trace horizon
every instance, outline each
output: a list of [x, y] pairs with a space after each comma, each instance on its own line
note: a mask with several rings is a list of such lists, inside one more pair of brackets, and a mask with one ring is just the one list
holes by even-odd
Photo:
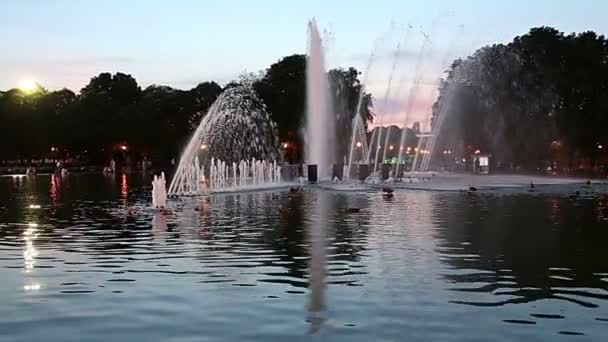
[[[74, 1], [57, 0], [46, 2], [26, 1], [8, 4], [0, 15], [0, 21], [6, 35], [4, 54], [0, 58], [0, 89], [12, 89], [25, 80], [35, 81], [47, 90], [69, 89], [77, 93], [95, 76], [102, 72], [131, 74], [143, 89], [152, 84], [165, 85], [178, 89], [189, 89], [202, 82], [213, 81], [225, 85], [243, 73], [263, 71], [285, 56], [306, 53], [306, 22], [314, 17], [324, 33], [327, 68], [354, 66], [362, 73], [360, 79], [375, 98], [374, 111], [381, 114], [382, 124], [398, 124], [408, 101], [408, 90], [416, 73], [421, 78], [421, 84], [411, 105], [412, 113], [407, 125], [417, 121], [427, 126], [430, 108], [436, 97], [436, 85], [446, 66], [456, 57], [466, 57], [482, 46], [508, 42], [516, 36], [526, 34], [532, 27], [551, 26], [566, 34], [591, 30], [601, 35], [608, 32], [608, 25], [600, 15], [608, 9], [608, 4], [598, 1], [561, 4], [559, 9], [546, 0], [529, 3], [521, 1], [496, 4], [473, 0], [461, 2], [456, 9], [437, 0], [402, 3], [398, 1], [383, 1], [383, 5], [360, 2], [346, 6], [315, 1], [283, 7], [273, 0], [254, 4], [235, 1], [213, 4], [183, 1], [171, 5], [157, 1], [132, 1], [127, 4], [117, 1], [109, 1], [91, 6]], [[397, 58], [392, 92], [386, 92], [398, 41], [405, 41]], [[423, 42], [421, 31], [427, 34], [431, 42], [426, 48], [422, 64], [417, 69], [416, 64]], [[364, 74], [369, 54], [373, 50], [376, 56], [368, 77]], [[374, 44], [380, 39], [384, 40], [382, 44]], [[413, 28], [408, 35], [408, 24]], [[367, 24], [362, 30], [360, 23]]]

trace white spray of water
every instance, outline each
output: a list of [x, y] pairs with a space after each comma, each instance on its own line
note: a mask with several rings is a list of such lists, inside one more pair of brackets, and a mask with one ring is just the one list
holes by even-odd
[[309, 164], [316, 164], [318, 169], [318, 174], [320, 178], [325, 178], [329, 176], [330, 165], [333, 162], [334, 146], [332, 139], [335, 135], [335, 119], [331, 113], [328, 94], [328, 79], [325, 67], [323, 44], [320, 34], [317, 28], [316, 23], [313, 18], [308, 24], [309, 32], [307, 71], [307, 91], [306, 144], [306, 159]]

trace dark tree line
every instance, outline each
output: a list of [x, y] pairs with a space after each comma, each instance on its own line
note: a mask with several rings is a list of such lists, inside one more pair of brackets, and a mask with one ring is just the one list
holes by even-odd
[[[94, 162], [102, 162], [123, 146], [128, 146], [129, 152], [137, 157], [144, 156], [166, 160], [177, 156], [211, 105], [224, 89], [245, 82], [251, 84], [259, 94], [277, 125], [281, 141], [288, 142], [287, 155], [292, 162], [302, 158], [301, 130], [305, 114], [305, 99], [306, 55], [293, 55], [284, 58], [259, 75], [246, 75], [222, 88], [217, 82], [204, 82], [189, 90], [182, 90], [160, 85], [151, 85], [143, 90], [132, 76], [122, 73], [102, 73], [96, 76], [77, 94], [67, 89], [48, 91], [41, 87], [32, 91], [13, 89], [0, 93], [0, 159], [22, 159], [52, 157], [79, 156]], [[350, 122], [355, 112], [361, 88], [358, 78], [359, 72], [353, 68], [332, 70], [328, 73], [337, 124], [337, 135], [350, 136]], [[366, 94], [363, 101], [364, 114], [368, 121], [372, 119], [372, 95]], [[341, 156], [345, 153], [347, 137], [337, 148]]]
[[467, 58], [454, 61], [440, 87], [440, 95], [433, 108], [433, 126], [438, 127], [439, 122], [443, 121], [438, 149], [451, 148], [464, 155], [469, 154], [478, 149], [483, 153], [491, 154], [498, 167], [516, 167], [532, 170], [558, 164], [560, 169], [594, 168], [603, 158], [603, 154], [608, 144], [608, 87], [608, 41], [604, 36], [591, 32], [565, 34], [549, 27], [539, 27], [509, 43], [483, 47]]

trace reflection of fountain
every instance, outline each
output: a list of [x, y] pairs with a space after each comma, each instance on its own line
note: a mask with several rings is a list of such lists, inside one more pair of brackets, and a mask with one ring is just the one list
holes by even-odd
[[335, 142], [331, 140], [335, 137], [335, 119], [331, 113], [329, 102], [328, 90], [329, 88], [327, 74], [325, 71], [325, 65], [323, 47], [323, 43], [316, 25], [316, 21], [312, 20], [309, 23], [309, 39], [307, 67], [307, 106], [306, 129], [307, 137], [306, 141], [307, 145], [306, 157], [308, 164], [317, 164], [319, 178], [327, 178], [330, 174], [329, 166], [334, 162], [333, 149]]
[[[236, 174], [246, 176], [245, 172], [237, 172], [238, 167], [244, 170], [245, 161], [254, 160], [263, 160], [267, 165], [275, 165], [271, 161], [278, 160], [280, 155], [278, 140], [275, 124], [271, 121], [264, 104], [258, 97], [250, 86], [237, 86], [228, 89], [221, 94], [211, 107], [201, 122], [183, 153], [176, 172], [169, 187], [169, 194], [175, 195], [190, 194], [200, 194], [207, 188], [203, 185], [207, 182], [204, 171], [208, 168], [212, 171], [214, 166], [218, 167], [222, 165], [228, 169], [227, 165], [232, 165], [233, 184], [236, 184]], [[215, 175], [221, 179], [228, 179], [225, 174], [214, 173], [211, 178]], [[219, 163], [209, 166], [212, 159]], [[268, 166], [263, 171], [269, 171]]]
[[315, 205], [315, 213], [316, 220], [312, 220], [308, 228], [308, 232], [310, 243], [309, 287], [310, 289], [310, 300], [308, 309], [311, 314], [310, 321], [311, 322], [310, 333], [314, 333], [318, 331], [325, 318], [318, 315], [325, 310], [325, 294], [326, 260], [326, 228], [328, 225], [328, 214], [330, 210], [330, 202], [327, 197], [326, 193], [320, 192]]
[[168, 229], [167, 221], [166, 216], [162, 213], [156, 212], [153, 217], [152, 220], [152, 230], [153, 234], [157, 234], [159, 233], [166, 232]]

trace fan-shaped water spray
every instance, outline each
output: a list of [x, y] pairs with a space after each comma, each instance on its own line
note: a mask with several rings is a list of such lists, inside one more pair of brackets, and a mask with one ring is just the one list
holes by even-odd
[[[279, 182], [280, 178], [277, 174], [280, 170], [275, 161], [280, 158], [279, 143], [275, 124], [270, 118], [263, 103], [250, 86], [237, 86], [228, 89], [218, 97], [194, 133], [183, 154], [169, 189], [170, 195], [193, 194], [220, 189], [230, 186], [235, 188], [246, 185]], [[209, 177], [205, 177], [205, 169]]]

